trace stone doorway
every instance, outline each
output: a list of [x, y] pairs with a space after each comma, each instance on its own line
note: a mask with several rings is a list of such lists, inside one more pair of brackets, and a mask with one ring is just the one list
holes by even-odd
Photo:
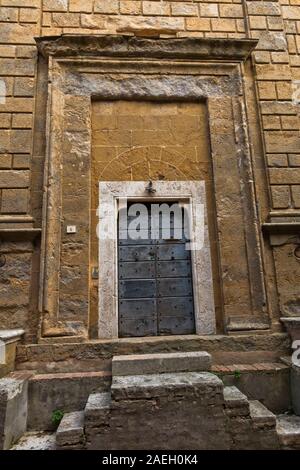
[[178, 201], [162, 201], [162, 203], [153, 203], [149, 202], [142, 204], [134, 202], [128, 203], [124, 211], [124, 221], [127, 228], [123, 227], [119, 216], [118, 270], [119, 296], [118, 300], [119, 314], [119, 337], [142, 336], [153, 336], [195, 333], [195, 327], [191, 251], [187, 249], [189, 241], [188, 231], [183, 229], [188, 227], [187, 212]]
[[[214, 334], [216, 325], [210, 249], [210, 242], [208, 234], [208, 223], [206, 203], [205, 181], [154, 181], [155, 196], [150, 196], [146, 189], [148, 181], [127, 181], [119, 182], [99, 182], [99, 223], [98, 227], [99, 259], [99, 278], [98, 282], [99, 296], [98, 325], [100, 338], [115, 338], [120, 336], [119, 323], [119, 304], [120, 284], [118, 260], [118, 251], [123, 247], [119, 246], [118, 231], [118, 218], [120, 213], [129, 201], [138, 201], [144, 205], [150, 202], [180, 201], [189, 212], [189, 224], [190, 236], [192, 244], [190, 253], [192, 275], [184, 277], [192, 280], [192, 290], [194, 298], [195, 326], [196, 334]], [[159, 246], [165, 245], [162, 243], [157, 245], [153, 252], [162, 250]], [[154, 261], [159, 263], [158, 257], [154, 255]], [[202, 208], [202, 217], [199, 213], [199, 208]], [[148, 254], [151, 250], [149, 244], [147, 248]]]
[[[214, 332], [216, 318], [218, 331], [233, 331], [269, 328], [268, 306], [263, 276], [262, 238], [260, 232], [256, 193], [264, 194], [264, 181], [261, 177], [262, 158], [257, 129], [252, 70], [247, 59], [258, 41], [248, 40], [204, 38], [156, 39], [98, 36], [81, 37], [68, 35], [56, 38], [41, 38], [37, 39], [39, 51], [48, 61], [48, 95], [44, 205], [39, 307], [42, 317], [40, 337], [50, 341], [58, 336], [81, 340], [88, 338], [118, 338], [118, 323], [115, 267], [117, 248], [109, 239], [106, 247], [100, 246], [95, 235], [96, 216], [99, 181], [106, 185], [105, 197], [117, 203], [118, 197], [125, 197], [136, 183], [132, 197], [144, 197], [143, 192], [149, 179], [160, 185], [161, 197], [196, 198], [207, 201], [207, 243], [193, 260], [194, 300], [201, 301], [195, 309], [196, 334], [210, 334]], [[206, 267], [211, 255], [212, 274], [205, 278]], [[132, 128], [127, 129], [128, 114], [132, 114]], [[92, 275], [99, 268], [99, 283]], [[215, 297], [211, 303], [212, 283]], [[149, 108], [155, 116], [149, 116]], [[70, 225], [75, 231], [69, 232]]]

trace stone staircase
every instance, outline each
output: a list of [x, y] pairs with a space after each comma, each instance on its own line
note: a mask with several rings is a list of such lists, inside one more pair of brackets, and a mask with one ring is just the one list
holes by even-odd
[[62, 420], [56, 432], [56, 444], [58, 449], [133, 449], [251, 449], [278, 449], [280, 444], [276, 430], [276, 416], [258, 401], [251, 401], [234, 386], [224, 387], [223, 382], [214, 374], [210, 372], [211, 366], [210, 354], [203, 352], [114, 357], [112, 368], [112, 383], [110, 392], [93, 393], [89, 396], [85, 410], [66, 414]]
[[[56, 432], [27, 432], [12, 449], [16, 450], [43, 449], [47, 450], [60, 449], [72, 450], [81, 449], [129, 450], [144, 449], [161, 449], [165, 450], [178, 449], [293, 449], [300, 448], [300, 417], [292, 415], [281, 415], [277, 417], [258, 400], [251, 400], [235, 386], [225, 386], [216, 372], [212, 372], [211, 357], [207, 352], [192, 352], [162, 353], [115, 356], [112, 361], [112, 382], [104, 386], [106, 378], [94, 373], [83, 378], [84, 388], [79, 411], [66, 412]], [[47, 384], [59, 379], [46, 375], [43, 380], [32, 378], [32, 386], [41, 390], [41, 397], [45, 396]], [[68, 377], [62, 385], [63, 391], [75, 379]]]

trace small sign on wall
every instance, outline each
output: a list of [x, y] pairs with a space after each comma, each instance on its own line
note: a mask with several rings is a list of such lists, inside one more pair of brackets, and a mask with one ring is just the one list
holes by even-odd
[[72, 234], [77, 232], [77, 227], [74, 225], [68, 225], [67, 228], [67, 232], [68, 234]]

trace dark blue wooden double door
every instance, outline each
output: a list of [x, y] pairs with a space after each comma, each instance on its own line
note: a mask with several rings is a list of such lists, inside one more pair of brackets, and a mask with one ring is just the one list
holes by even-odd
[[159, 236], [155, 239], [151, 239], [151, 208], [148, 204], [148, 231], [141, 231], [138, 238], [129, 229], [119, 237], [118, 247], [119, 309], [119, 336], [124, 337], [193, 334], [195, 330], [193, 291], [191, 260], [191, 252], [185, 248], [187, 240], [184, 234], [179, 237], [174, 237], [174, 228], [176, 224], [176, 218], [171, 214], [171, 228], [170, 237], [164, 238], [161, 230], [164, 223], [161, 216], [159, 222]]

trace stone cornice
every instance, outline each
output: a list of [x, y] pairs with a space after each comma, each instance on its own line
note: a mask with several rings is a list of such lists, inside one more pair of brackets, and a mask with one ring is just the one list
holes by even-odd
[[215, 60], [225, 60], [244, 61], [255, 47], [258, 41], [254, 39], [232, 39], [198, 38], [171, 38], [160, 39], [114, 35], [67, 35], [35, 38], [39, 52], [44, 56], [65, 57], [99, 56], [149, 58]]

